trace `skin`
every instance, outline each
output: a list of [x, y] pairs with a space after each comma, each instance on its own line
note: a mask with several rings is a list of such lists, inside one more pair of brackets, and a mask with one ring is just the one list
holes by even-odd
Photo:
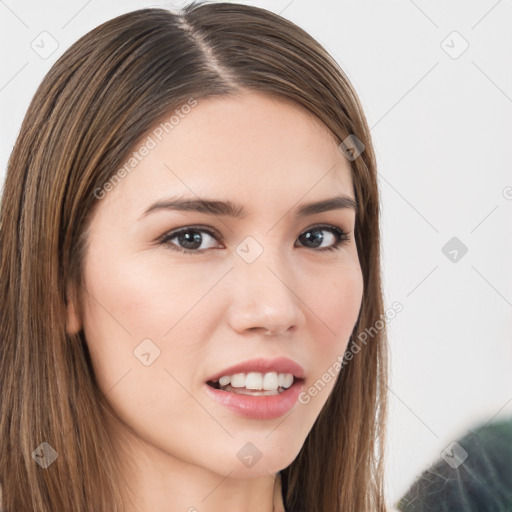
[[[334, 378], [305, 406], [298, 402], [290, 414], [271, 421], [243, 418], [209, 398], [204, 389], [207, 378], [230, 365], [256, 357], [289, 356], [306, 370], [304, 389], [311, 387], [345, 350], [358, 315], [363, 293], [363, 280], [354, 237], [355, 211], [348, 208], [328, 211], [297, 219], [294, 210], [305, 202], [318, 201], [341, 193], [354, 198], [350, 168], [332, 135], [320, 121], [295, 104], [251, 91], [234, 96], [201, 100], [133, 170], [100, 200], [91, 220], [84, 266], [83, 317], [79, 319], [72, 301], [68, 307], [68, 333], [83, 327], [99, 385], [119, 418], [111, 428], [114, 442], [122, 442], [132, 455], [133, 465], [126, 471], [140, 511], [267, 512], [283, 510], [278, 472], [293, 462], [334, 386]], [[249, 213], [243, 220], [200, 213], [160, 210], [138, 219], [155, 201], [173, 195], [224, 200], [242, 204]], [[339, 245], [339, 250], [321, 252], [314, 244], [299, 241], [298, 236], [319, 224], [338, 226], [349, 234], [349, 240]], [[182, 237], [163, 243], [157, 241], [168, 232], [193, 224], [220, 232], [218, 241], [203, 231], [199, 254], [181, 253], [179, 247], [189, 248]], [[253, 263], [247, 263], [235, 250], [247, 236], [255, 238], [264, 251]], [[147, 367], [132, 352], [147, 337], [159, 348], [161, 354]], [[263, 457], [249, 469], [237, 457], [238, 451], [249, 441], [258, 447]], [[323, 228], [321, 248], [334, 245], [337, 239], [334, 233]], [[267, 328], [276, 332], [273, 336], [265, 335]]]

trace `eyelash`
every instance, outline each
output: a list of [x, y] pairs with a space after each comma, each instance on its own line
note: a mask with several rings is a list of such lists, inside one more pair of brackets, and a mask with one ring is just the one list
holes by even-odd
[[[187, 226], [165, 234], [159, 241], [159, 243], [166, 245], [172, 250], [189, 254], [201, 254], [210, 249], [194, 250], [188, 250], [170, 242], [173, 239], [182, 234], [189, 232], [204, 232], [219, 242], [222, 242], [220, 235], [216, 232], [201, 226]], [[329, 231], [337, 237], [337, 241], [333, 245], [319, 249], [310, 249], [315, 252], [321, 252], [339, 250], [341, 245], [348, 243], [351, 240], [349, 234], [339, 227], [331, 225], [316, 225], [302, 232], [301, 235], [308, 232], [320, 230], [323, 231]]]

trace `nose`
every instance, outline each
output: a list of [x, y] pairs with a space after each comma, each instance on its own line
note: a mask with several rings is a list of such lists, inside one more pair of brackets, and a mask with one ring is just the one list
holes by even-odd
[[288, 335], [297, 330], [304, 322], [303, 302], [299, 297], [296, 291], [299, 276], [295, 275], [292, 268], [284, 261], [286, 256], [275, 249], [266, 248], [256, 260], [250, 263], [239, 257], [235, 257], [233, 269], [230, 273], [229, 281], [231, 302], [228, 311], [228, 319], [231, 326], [236, 332], [243, 333], [247, 331], [256, 332], [261, 334]]

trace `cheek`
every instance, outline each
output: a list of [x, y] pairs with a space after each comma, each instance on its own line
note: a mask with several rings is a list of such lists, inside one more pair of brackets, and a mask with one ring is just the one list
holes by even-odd
[[188, 390], [202, 347], [201, 337], [197, 335], [198, 316], [202, 308], [194, 307], [211, 286], [213, 275], [193, 285], [182, 270], [156, 265], [142, 265], [135, 259], [114, 262], [105, 258], [101, 265], [90, 264], [85, 273], [86, 289], [84, 315], [84, 331], [99, 386], [106, 395], [119, 416], [127, 423], [143, 431], [149, 425], [160, 425], [164, 418], [175, 418], [178, 410], [182, 413], [194, 408], [194, 403], [180, 383]]
[[332, 345], [334, 340], [336, 345], [347, 342], [355, 324], [360, 310], [363, 293], [363, 279], [359, 265], [348, 265], [329, 269], [328, 275], [316, 274], [316, 286], [311, 282], [308, 287], [311, 291], [305, 292], [312, 314], [316, 315], [322, 326], [325, 335], [319, 338]]
[[330, 269], [327, 275], [317, 275], [317, 293], [313, 293], [314, 288], [307, 294], [308, 300], [308, 306], [311, 311], [310, 321], [313, 345], [310, 349], [311, 359], [314, 363], [311, 368], [311, 372], [305, 382], [304, 388], [299, 397], [299, 407], [303, 414], [309, 417], [311, 426], [317, 418], [334, 388], [341, 369], [341, 362], [360, 311], [363, 294], [363, 278], [359, 265], [341, 266], [334, 271]]
[[193, 274], [183, 267], [157, 261], [148, 264], [135, 257], [120, 259], [91, 257], [85, 272], [86, 292], [83, 324], [87, 341], [99, 380], [103, 381], [103, 387], [108, 388], [131, 368], [137, 368], [144, 365], [138, 357], [149, 352], [151, 367], [167, 368], [186, 374], [187, 364], [197, 363], [197, 355], [202, 349], [201, 339], [208, 339], [201, 334], [208, 331], [205, 321], [204, 304], [208, 304], [209, 318], [215, 318], [215, 303], [204, 299], [212, 285], [218, 281], [217, 272], [213, 273], [205, 268], [197, 268]]
[[[104, 260], [101, 266], [92, 262], [86, 273], [90, 310], [94, 314], [108, 321], [117, 323], [119, 328], [124, 328], [120, 332], [129, 333], [133, 339], [154, 336], [162, 339], [172, 328], [185, 319], [188, 311], [195, 307], [207, 292], [215, 278], [208, 269], [196, 267], [189, 271], [185, 265], [163, 263], [157, 259], [148, 261], [148, 256], [142, 254], [140, 259], [136, 255], [121, 261]], [[147, 261], [142, 261], [143, 255]]]

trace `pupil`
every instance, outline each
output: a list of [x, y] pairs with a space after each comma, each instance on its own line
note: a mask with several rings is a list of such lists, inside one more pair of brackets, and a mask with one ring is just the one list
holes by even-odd
[[[315, 243], [314, 247], [316, 247], [320, 246], [323, 240], [322, 230], [316, 230], [309, 231], [305, 234], [301, 236], [301, 243], [304, 243], [304, 240], [309, 241], [313, 240], [314, 244]], [[315, 233], [317, 235], [311, 235], [311, 233]]]
[[[179, 238], [184, 241], [185, 248], [190, 249], [195, 249], [201, 246], [201, 239], [202, 238], [201, 234], [196, 231], [196, 232], [189, 231], [179, 236], [181, 237]], [[189, 234], [193, 232], [193, 235]]]

